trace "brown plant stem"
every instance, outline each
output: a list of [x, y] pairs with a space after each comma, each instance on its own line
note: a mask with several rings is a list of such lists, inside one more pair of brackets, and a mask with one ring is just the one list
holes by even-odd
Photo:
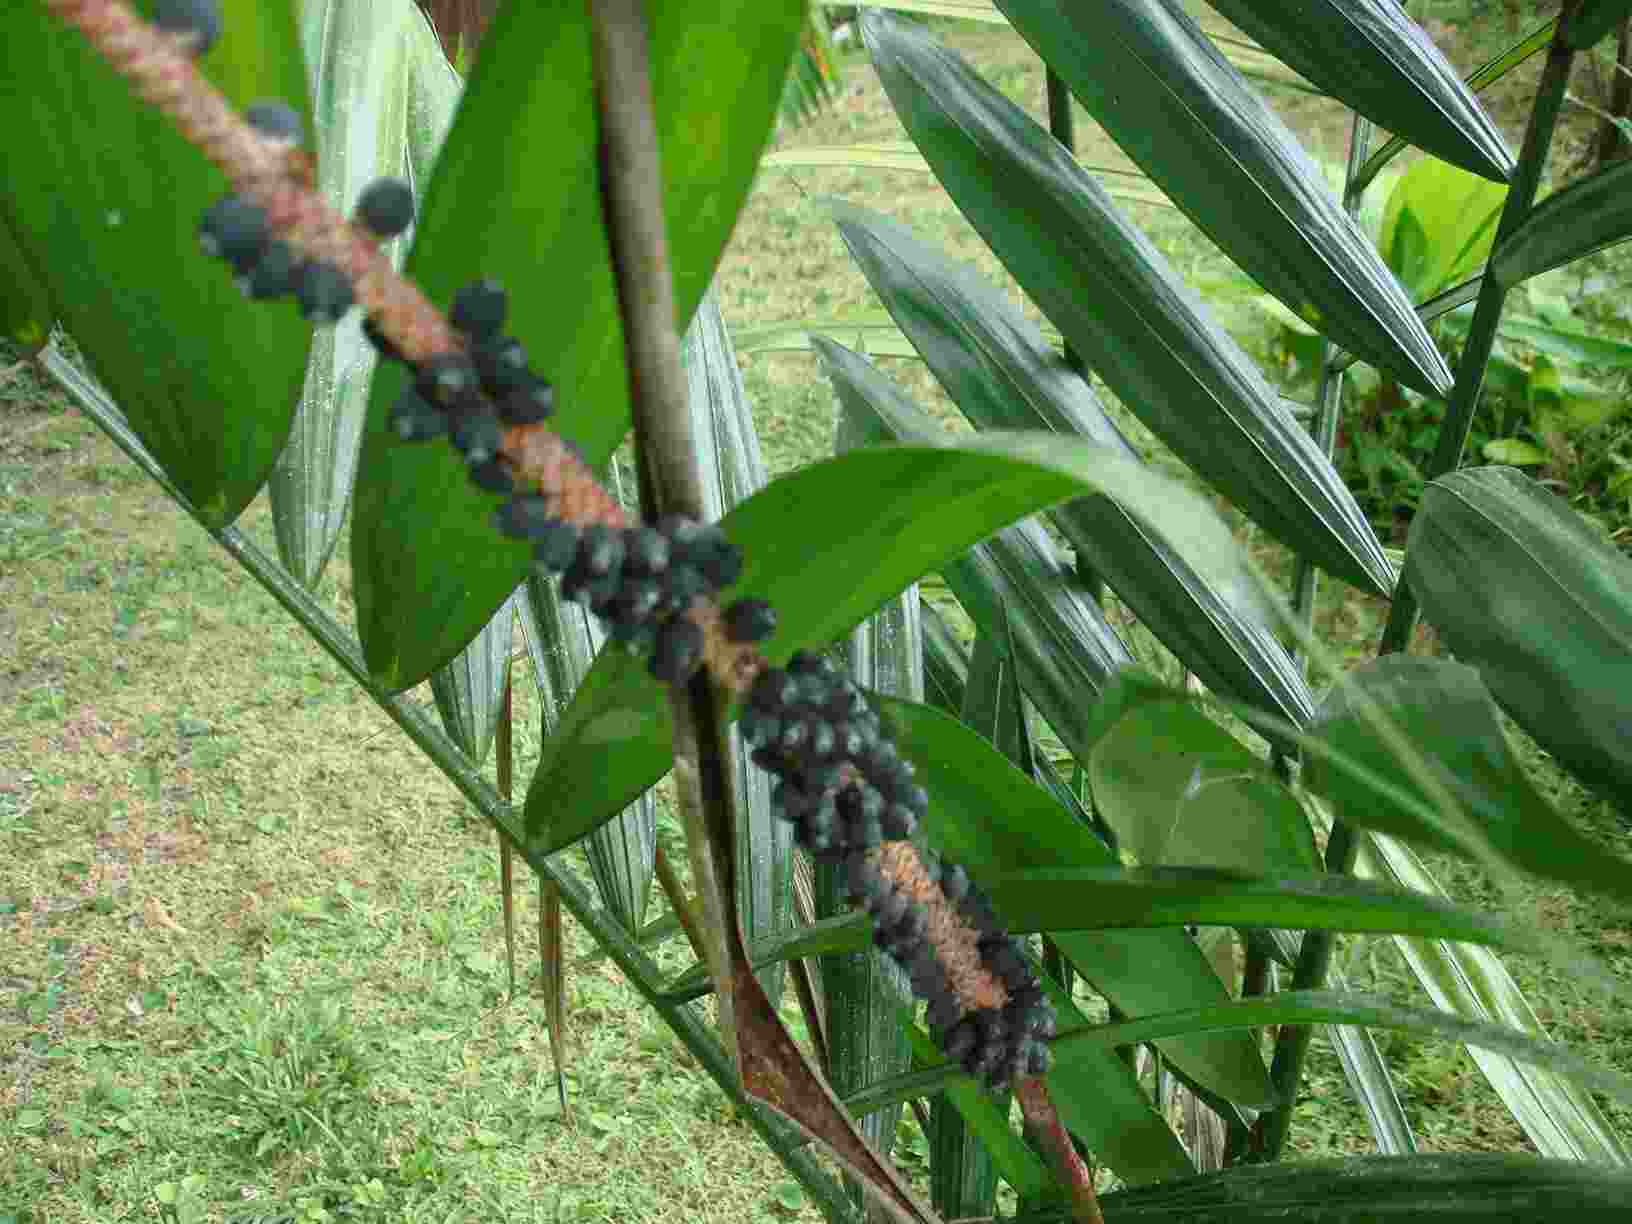
[[658, 844], [654, 854], [654, 868], [659, 883], [693, 952], [700, 962], [707, 963], [705, 948], [692, 901], [686, 896], [684, 888], [661, 844]]
[[1053, 1104], [1044, 1079], [1040, 1077], [1028, 1077], [1015, 1081], [1014, 1093], [1021, 1105], [1024, 1119], [1043, 1140], [1053, 1160], [1056, 1174], [1067, 1191], [1073, 1219], [1078, 1224], [1105, 1224], [1093, 1183], [1092, 1174], [1077, 1151]]

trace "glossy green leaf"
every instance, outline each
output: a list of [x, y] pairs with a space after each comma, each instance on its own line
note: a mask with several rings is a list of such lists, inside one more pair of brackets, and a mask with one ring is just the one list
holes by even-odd
[[1492, 256], [1489, 270], [1504, 287], [1512, 287], [1525, 280], [1632, 237], [1632, 162], [1621, 160], [1578, 180], [1535, 206]]
[[0, 338], [32, 352], [44, 348], [57, 317], [44, 283], [13, 233], [4, 213], [0, 211]]
[[[341, 3], [337, 0], [306, 0], [301, 7], [301, 35], [313, 96], [312, 146], [318, 149], [317, 184], [328, 204], [342, 212], [349, 211], [362, 188], [381, 175], [407, 176], [412, 183], [429, 177], [430, 157], [411, 161], [408, 137], [409, 101], [416, 89], [416, 76], [428, 70], [453, 74], [422, 11], [387, 0]], [[283, 565], [308, 589], [314, 589], [336, 545], [350, 502], [376, 352], [361, 333], [362, 312], [353, 311], [338, 324], [314, 331], [304, 386], [288, 442], [268, 482], [276, 542]], [[383, 246], [398, 268], [408, 242], [402, 237]], [[443, 131], [451, 119], [456, 92], [448, 95], [439, 125]]]
[[[516, 602], [525, 636], [542, 712], [541, 738], [547, 742], [606, 637], [597, 620], [582, 606], [559, 599], [559, 584], [535, 569], [525, 585], [524, 597]], [[627, 931], [641, 932], [655, 871], [656, 807], [654, 794], [648, 789], [610, 820], [591, 832], [584, 849], [603, 905]]]
[[[1089, 827], [1071, 816], [1050, 793], [1026, 779], [973, 731], [931, 707], [880, 699], [879, 710], [890, 720], [903, 755], [916, 762], [919, 778], [932, 797], [925, 825], [931, 843], [967, 868], [985, 886], [1004, 872], [1035, 868], [1114, 866], [1115, 858]], [[1058, 932], [1055, 941], [1086, 979], [1131, 1016], [1178, 1006], [1177, 1000], [1217, 1001], [1228, 995], [1195, 944], [1180, 930], [1093, 932]], [[1256, 1044], [1238, 1035], [1220, 1042], [1210, 1038], [1168, 1044], [1163, 1050], [1188, 1074], [1222, 1096], [1256, 1108], [1273, 1096]]]
[[[1058, 350], [1008, 297], [883, 216], [842, 202], [830, 205], [845, 242], [876, 292], [964, 415], [980, 429], [1044, 428], [1090, 438], [1132, 457], [1133, 450], [1108, 418], [1089, 384], [1060, 360]], [[1314, 703], [1300, 672], [1251, 605], [1243, 606], [1209, 585], [1114, 500], [1098, 497], [1065, 504], [1049, 516], [1076, 550], [1174, 654], [1210, 686], [1256, 703], [1296, 724], [1308, 720]]]
[[[1623, 899], [1632, 898], [1632, 869], [1564, 821], [1534, 789], [1505, 737], [1480, 673], [1463, 663], [1391, 654], [1352, 671], [1324, 704], [1311, 732], [1318, 742], [1339, 755], [1337, 759], [1312, 753], [1304, 771], [1307, 785], [1332, 799], [1345, 821], [1486, 861], [1492, 856], [1541, 877], [1599, 890]], [[1459, 813], [1438, 807], [1410, 773], [1404, 771], [1373, 723], [1371, 713], [1381, 714], [1419, 757], [1419, 764], [1463, 809]], [[1356, 765], [1389, 783], [1387, 791], [1362, 781], [1350, 768]], [[1556, 701], [1548, 706], [1550, 718], [1562, 723], [1571, 707]], [[1513, 566], [1486, 560], [1506, 581], [1514, 579]]]
[[[1408, 576], [1425, 614], [1459, 658], [1476, 667], [1492, 695], [1539, 742], [1587, 782], [1624, 794], [1632, 783], [1632, 563], [1566, 503], [1512, 468], [1477, 468], [1446, 475], [1428, 486], [1411, 531], [1406, 562]], [[1532, 870], [1632, 896], [1632, 872], [1600, 855], [1570, 867], [1563, 858], [1544, 871], [1542, 859], [1525, 864]], [[1565, 828], [1553, 834], [1519, 840], [1503, 848], [1511, 857], [1526, 851], [1587, 854], [1589, 848]]]
[[[1530, 315], [1506, 312], [1498, 324], [1497, 334], [1504, 340], [1523, 344], [1552, 359], [1564, 362], [1620, 369], [1632, 368], [1632, 344], [1608, 336]], [[1459, 335], [1466, 334], [1471, 321], [1471, 310], [1457, 310], [1443, 316], [1447, 329]]]
[[1007, 923], [1017, 931], [1101, 930], [1198, 924], [1207, 925], [1339, 930], [1454, 940], [1540, 953], [1544, 945], [1524, 929], [1499, 918], [1412, 891], [1384, 887], [1340, 875], [1285, 875], [1251, 876], [1239, 871], [1205, 867], [1124, 868], [1114, 865], [1076, 868], [1052, 867], [1008, 872], [991, 879], [987, 890]]
[[1318, 871], [1320, 863], [1307, 817], [1294, 795], [1266, 770], [1264, 762], [1188, 700], [1148, 690], [1133, 672], [1120, 675], [1097, 715], [1106, 728], [1095, 737], [1087, 763], [1096, 806], [1117, 836], [1119, 846], [1142, 864], [1230, 868], [1263, 874]]
[[488, 624], [456, 657], [433, 674], [430, 681], [434, 700], [447, 733], [476, 765], [484, 761], [492, 745], [510, 667], [515, 618], [515, 597], [506, 600]]
[[1566, 29], [1565, 40], [1570, 47], [1576, 50], [1586, 50], [1608, 35], [1610, 31], [1627, 19], [1632, 10], [1632, 3], [1627, 0], [1581, 0]]
[[1440, 159], [1504, 183], [1515, 162], [1499, 130], [1445, 57], [1404, 9], [1386, 0], [1211, 0], [1209, 4], [1264, 47], [1332, 96]]
[[[808, 466], [779, 480], [735, 508], [721, 524], [747, 560], [736, 591], [767, 599], [779, 610], [779, 629], [763, 648], [772, 661], [783, 661], [797, 647], [816, 648], [833, 641], [913, 580], [959, 554], [1003, 524], [1068, 498], [1108, 491], [1142, 515], [1213, 583], [1225, 583], [1239, 560], [1234, 541], [1211, 507], [1189, 489], [1083, 441], [1046, 435], [994, 434], [864, 450]], [[604, 650], [545, 749], [528, 794], [528, 835], [552, 851], [575, 841], [659, 779], [671, 760], [668, 705], [641, 659], [621, 649]], [[820, 516], [821, 533], [806, 529], [813, 513]]]
[[[482, 275], [500, 278], [512, 293], [509, 329], [526, 344], [531, 366], [558, 386], [558, 429], [582, 446], [592, 467], [601, 468], [629, 427], [628, 394], [612, 274], [600, 210], [598, 148], [587, 12], [580, 3], [506, 4], [494, 20], [423, 202], [408, 274], [440, 305], [460, 286]], [[402, 370], [390, 367], [373, 381], [352, 534], [359, 633], [372, 672], [393, 691], [412, 686], [459, 650], [526, 574], [527, 545], [498, 537], [488, 520], [496, 498], [473, 487], [457, 454], [451, 447], [401, 444], [386, 427], [388, 408], [405, 383]], [[734, 0], [711, 8], [705, 21], [683, 6], [652, 9], [652, 72], [679, 327], [687, 324], [713, 273], [772, 125], [805, 12], [798, 0]], [[572, 292], [545, 291], [542, 287], [565, 284]], [[546, 136], [550, 155], [537, 154]]]
[[1402, 175], [1389, 194], [1377, 242], [1384, 259], [1414, 301], [1424, 301], [1479, 272], [1491, 248], [1507, 192], [1505, 185], [1496, 185], [1465, 170], [1433, 158], [1423, 158]]
[[[1632, 1161], [1626, 1147], [1585, 1089], [1552, 1071], [1475, 1046], [1468, 1051], [1541, 1155], [1625, 1166]], [[1487, 947], [1397, 936], [1395, 943], [1436, 1007], [1472, 1019], [1497, 1022], [1539, 1036], [1545, 1035], [1542, 1024], [1498, 955]], [[1357, 874], [1436, 896], [1445, 894], [1417, 855], [1409, 847], [1381, 834], [1364, 838], [1356, 863]]]
[[952, 197], [1029, 294], [1124, 403], [1176, 452], [1270, 533], [1349, 581], [1382, 593], [1390, 589], [1394, 576], [1369, 525], [1334, 470], [1238, 346], [1212, 323], [1196, 295], [1175, 276], [1147, 238], [1119, 215], [1104, 193], [1050, 135], [927, 34], [869, 10], [860, 23], [894, 107]]
[[1323, 334], [1424, 393], [1444, 395], [1452, 385], [1450, 372], [1400, 286], [1384, 267], [1367, 237], [1327, 190], [1323, 175], [1289, 129], [1186, 12], [1182, 0], [1117, 0], [1089, 6], [1058, 0], [998, 0], [998, 6], [1118, 144], [1182, 210], [1255, 280]]
[[1562, 1045], [1497, 1025], [1468, 1020], [1433, 1009], [1406, 1005], [1375, 995], [1297, 990], [1063, 1033], [1055, 1042], [1056, 1051], [1081, 1043], [1105, 1050], [1185, 1033], [1212, 1032], [1274, 1024], [1347, 1023], [1443, 1037], [1488, 1048], [1568, 1074], [1595, 1091], [1632, 1103], [1632, 1077], [1606, 1068], [1573, 1053]]
[[[1578, 1163], [1502, 1153], [1460, 1152], [1434, 1155], [1346, 1157], [1342, 1159], [1244, 1165], [1218, 1173], [1150, 1187], [1118, 1190], [1100, 1199], [1107, 1224], [1374, 1224], [1380, 1221], [1417, 1221], [1423, 1224], [1517, 1224], [1542, 1218], [1586, 1224], [1620, 1224], [1632, 1191], [1632, 1175]], [[1065, 1216], [1030, 1213], [1013, 1217], [1014, 1224], [1065, 1224]]]
[[1481, 449], [1482, 456], [1493, 463], [1515, 466], [1538, 465], [1547, 462], [1548, 454], [1534, 444], [1519, 438], [1504, 438], [1488, 441]]
[[[310, 333], [292, 303], [248, 304], [225, 264], [202, 253], [195, 234], [202, 212], [226, 191], [226, 179], [154, 109], [134, 102], [127, 84], [103, 62], [79, 33], [48, 12], [41, 0], [15, 0], [0, 7], [0, 108], [7, 117], [0, 139], [0, 217], [20, 245], [95, 375], [118, 403], [130, 426], [210, 527], [233, 521], [263, 484], [288, 435]], [[306, 86], [292, 0], [225, 0], [225, 35], [199, 65], [236, 105], [279, 96], [306, 114]], [[87, 116], [94, 116], [95, 139], [87, 138]]]

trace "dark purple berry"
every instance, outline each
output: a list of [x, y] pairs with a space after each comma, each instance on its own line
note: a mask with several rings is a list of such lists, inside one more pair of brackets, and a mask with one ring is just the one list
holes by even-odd
[[1031, 1076], [1041, 1076], [1047, 1073], [1051, 1064], [1051, 1051], [1048, 1046], [1038, 1042], [1032, 1042], [1026, 1056], [1025, 1074]]
[[494, 511], [492, 518], [495, 528], [504, 535], [520, 539], [535, 539], [559, 520], [551, 516], [551, 504], [549, 499], [535, 494], [524, 494], [513, 497]]
[[969, 894], [970, 882], [965, 870], [961, 865], [953, 864], [944, 869], [942, 877], [942, 890], [948, 900], [955, 904], [960, 902]]
[[727, 638], [733, 642], [741, 644], [757, 643], [769, 637], [776, 630], [777, 618], [774, 608], [765, 600], [756, 598], [744, 598], [734, 601], [724, 614], [724, 627]]
[[926, 1019], [931, 1028], [932, 1034], [944, 1035], [957, 1023], [961, 1010], [956, 996], [948, 990], [935, 991], [929, 1002]]
[[206, 53], [212, 48], [222, 32], [223, 16], [219, 0], [157, 0], [153, 13], [153, 21], [160, 29], [170, 33], [186, 33], [194, 36], [193, 51], [195, 55]]
[[534, 377], [528, 369], [525, 348], [515, 337], [494, 337], [471, 348], [471, 356], [486, 391], [495, 398], [507, 396], [511, 391], [528, 388]]
[[942, 1048], [952, 1063], [962, 1064], [975, 1047], [978, 1040], [978, 1031], [971, 1017], [966, 1017], [949, 1028]]
[[689, 608], [694, 599], [707, 591], [707, 583], [700, 571], [690, 565], [674, 563], [673, 559], [665, 574], [665, 607], [671, 611], [682, 612]]
[[752, 706], [745, 706], [738, 722], [739, 733], [746, 744], [751, 748], [759, 748], [775, 739], [780, 733], [780, 720], [775, 716]]
[[298, 263], [294, 253], [287, 243], [274, 240], [266, 245], [258, 261], [250, 271], [240, 278], [239, 284], [246, 297], [257, 300], [270, 300], [290, 294], [295, 288]]
[[813, 722], [807, 750], [812, 757], [820, 759], [832, 756], [835, 740], [832, 729], [826, 722]]
[[648, 527], [639, 527], [630, 530], [625, 537], [627, 563], [634, 572], [655, 576], [663, 574], [669, 564], [671, 549], [668, 538], [655, 529]]
[[570, 567], [577, 553], [579, 544], [579, 528], [561, 520], [542, 526], [535, 537], [534, 550], [534, 562], [550, 573], [562, 573]]
[[623, 538], [620, 530], [598, 523], [583, 530], [577, 565], [591, 576], [604, 576], [612, 574], [621, 567], [624, 556]]
[[614, 615], [618, 620], [637, 624], [649, 620], [661, 599], [660, 591], [657, 585], [649, 580], [637, 580], [627, 583], [614, 604]]
[[499, 416], [509, 425], [532, 425], [547, 419], [554, 413], [555, 395], [553, 386], [537, 376], [529, 375], [527, 382], [508, 391], [498, 401]]
[[501, 494], [511, 494], [515, 487], [514, 477], [507, 462], [497, 455], [469, 465], [469, 475], [475, 485], [487, 492]]
[[391, 429], [404, 441], [417, 442], [439, 437], [447, 432], [448, 422], [446, 415], [410, 388], [403, 391], [393, 405], [389, 421]]
[[702, 630], [690, 620], [681, 618], [668, 621], [659, 630], [649, 666], [651, 673], [662, 682], [678, 685], [688, 680], [701, 660], [703, 645]]
[[793, 718], [785, 722], [777, 744], [778, 749], [785, 754], [798, 753], [807, 743], [810, 732], [808, 724], [803, 719]]
[[355, 301], [352, 283], [340, 267], [326, 260], [309, 260], [301, 264], [296, 275], [296, 299], [304, 316], [320, 324], [337, 322]]
[[455, 422], [451, 436], [452, 443], [472, 465], [483, 463], [497, 454], [502, 444], [502, 429], [496, 418], [489, 413], [466, 413]]
[[903, 789], [897, 799], [917, 816], [922, 817], [927, 813], [928, 801], [927, 790], [923, 787], [915, 784]]
[[507, 294], [498, 281], [484, 279], [465, 285], [455, 293], [449, 315], [452, 325], [473, 339], [485, 339], [498, 333], [503, 326], [507, 315]]
[[356, 213], [358, 221], [378, 238], [387, 239], [396, 236], [408, 228], [414, 217], [414, 202], [411, 188], [399, 178], [382, 177], [366, 186], [358, 199]]
[[766, 668], [756, 677], [750, 690], [749, 701], [757, 708], [769, 713], [780, 714], [791, 706], [797, 695], [797, 685], [785, 671], [777, 668]]
[[249, 125], [262, 135], [268, 138], [298, 145], [303, 137], [303, 127], [301, 119], [296, 110], [283, 100], [263, 100], [250, 105], [245, 112], [245, 118]]
[[916, 818], [911, 810], [900, 803], [889, 805], [880, 823], [880, 830], [883, 838], [889, 840], [907, 840], [912, 836], [916, 828]]
[[1016, 989], [1026, 984], [1031, 978], [1029, 966], [1011, 939], [1005, 939], [989, 947], [982, 945], [983, 960], [987, 969], [1004, 984], [1006, 989]]
[[200, 245], [207, 255], [224, 259], [240, 274], [247, 273], [261, 257], [269, 238], [267, 213], [263, 209], [239, 195], [227, 195], [206, 210], [200, 224], [199, 231]]
[[475, 369], [467, 356], [457, 353], [447, 353], [434, 356], [421, 363], [417, 373], [416, 384], [422, 396], [446, 409], [454, 409], [477, 391], [479, 384]]

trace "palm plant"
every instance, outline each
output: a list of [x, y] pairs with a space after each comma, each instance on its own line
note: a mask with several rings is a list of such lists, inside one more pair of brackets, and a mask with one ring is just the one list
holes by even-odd
[[[800, 3], [727, 3], [709, 15], [622, 0], [500, 7], [463, 96], [425, 24], [409, 6], [227, 2], [227, 37], [193, 69], [212, 4], [158, 0], [159, 34], [114, 0], [24, 0], [1, 16], [10, 115], [0, 251], [18, 273], [6, 309], [62, 321], [102, 385], [54, 350], [48, 365], [102, 426], [304, 624], [462, 790], [607, 951], [832, 1218], [990, 1214], [999, 1178], [1015, 1190], [1024, 1219], [1519, 1219], [1538, 1204], [1615, 1219], [1631, 1190], [1621, 1145], [1579, 1085], [1632, 1100], [1628, 1079], [1538, 1038], [1491, 949], [1540, 952], [1620, 996], [1611, 974], [1542, 934], [1444, 900], [1403, 841], [1629, 899], [1632, 873], [1569, 827], [1530, 786], [1496, 719], [1497, 704], [1588, 784], [1624, 798], [1632, 568], [1546, 493], [1510, 469], [1457, 469], [1508, 289], [1632, 232], [1616, 166], [1533, 206], [1572, 59], [1626, 15], [1618, 0], [1568, 0], [1546, 33], [1516, 45], [1549, 56], [1517, 159], [1416, 25], [1385, 0], [1214, 4], [1266, 52], [1358, 111], [1341, 202], [1226, 55], [1174, 0], [900, 4], [1011, 22], [1050, 66], [1055, 123], [1045, 130], [912, 21], [868, 10], [861, 33], [917, 153], [1070, 346], [1065, 356], [1000, 294], [897, 225], [841, 205], [834, 220], [902, 334], [982, 434], [949, 439], [863, 354], [814, 338], [850, 430], [842, 455], [761, 488], [733, 352], [706, 290], [779, 106], [807, 17]], [[495, 484], [540, 490], [561, 522], [624, 527], [629, 511], [595, 480], [633, 424], [640, 513], [719, 521], [742, 567], [714, 586], [770, 601], [776, 626], [701, 595], [657, 630], [656, 679], [635, 651], [598, 642], [528, 545], [494, 530]], [[513, 285], [509, 325], [555, 390], [554, 426], [518, 419], [486, 450], [403, 444], [401, 363], [374, 364], [370, 345], [425, 370], [463, 346], [445, 318], [393, 271], [390, 247], [319, 207], [384, 172], [423, 187], [405, 272], [439, 303], [484, 274]], [[1320, 388], [1307, 429], [1063, 144], [1069, 90], [1109, 129], [1160, 191], [1326, 339]], [[1352, 222], [1362, 191], [1405, 140], [1509, 187], [1486, 271], [1429, 303], [1413, 303]], [[898, 832], [849, 845], [841, 880], [825, 826], [742, 758], [791, 774], [799, 696], [763, 700], [771, 687], [850, 689], [799, 651], [843, 641], [868, 698], [849, 713], [918, 768], [895, 772]], [[1449, 407], [1401, 579], [1329, 462], [1344, 364], [1361, 359]], [[1410, 1156], [1414, 1145], [1366, 1026], [1445, 1034], [1468, 1042], [1547, 1159]], [[247, 309], [189, 233], [221, 181], [188, 142], [205, 149], [295, 254], [343, 270], [369, 321], [312, 333], [287, 305]], [[1386, 1161], [1278, 1166], [1313, 1024], [1331, 1024]], [[699, 952], [696, 972], [664, 983], [639, 943], [655, 860], [647, 793], [672, 765], [700, 905], [669, 889]], [[1092, 392], [1085, 368], [1236, 508], [1300, 558], [1289, 599], [1268, 590], [1203, 497], [1142, 465]], [[505, 708], [513, 611], [522, 616], [552, 712], [540, 764], [518, 808], [477, 772]], [[1334, 930], [1409, 938], [1442, 1011], [1328, 989]], [[1394, 601], [1380, 659], [1345, 676], [1309, 629], [1317, 569]], [[928, 1097], [935, 1208], [922, 1203], [855, 1122]], [[270, 94], [322, 107], [318, 156], [244, 125], [202, 78], [239, 106]], [[1100, 606], [1103, 581], [1198, 682], [1175, 689], [1141, 670]], [[310, 597], [351, 501], [356, 639]], [[979, 630], [972, 658], [916, 606], [912, 583], [938, 571]], [[283, 565], [261, 554], [230, 524], [271, 478]], [[827, 1066], [812, 1065], [770, 1005], [787, 961]], [[816, 922], [788, 922], [793, 830], [818, 857]], [[1423, 321], [1470, 298], [1478, 302], [1453, 376]], [[1031, 744], [1032, 707], [1067, 751], [1092, 803]], [[927, 1033], [872, 945], [874, 926], [930, 1007]], [[1402, 653], [1420, 608], [1461, 662]], [[1030, 991], [1057, 1023], [1003, 1030], [993, 1015]], [[599, 906], [558, 852], [592, 837]], [[810, 1158], [801, 1128], [842, 1158], [852, 1194]], [[1126, 1187], [1098, 1202], [1079, 1152], [1107, 1166]], [[444, 731], [401, 694], [433, 676]], [[875, 780], [889, 755], [859, 748], [839, 759]], [[675, 641], [701, 642], [711, 684], [676, 657]], [[1041, 512], [1077, 551], [1076, 573], [1058, 564]], [[972, 1071], [1022, 1103], [1025, 1134]], [[1372, 119], [1398, 136], [1372, 153]], [[693, 1004], [713, 992], [717, 1032]], [[361, 48], [389, 69], [357, 73]], [[1267, 1063], [1257, 1030], [1279, 1025]]]

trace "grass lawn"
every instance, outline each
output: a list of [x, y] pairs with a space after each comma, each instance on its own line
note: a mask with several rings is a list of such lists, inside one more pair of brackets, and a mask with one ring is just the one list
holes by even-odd
[[[300, 630], [53, 388], [23, 366], [0, 384], [0, 830], [0, 1223], [177, 1220], [793, 1221], [820, 1218], [709, 1080], [569, 920], [569, 1114], [561, 1114], [528, 938], [522, 941], [519, 994], [507, 994], [493, 837], [482, 820]], [[722, 309], [734, 329], [798, 319], [855, 318], [878, 309], [822, 210], [823, 195], [841, 195], [889, 213], [1015, 288], [928, 175], [804, 170], [763, 174], [720, 274]], [[1423, 1146], [1432, 1150], [1523, 1149], [1524, 1137], [1460, 1047], [1381, 1035]], [[742, 365], [773, 476], [832, 451], [833, 395], [807, 353], [745, 356]], [[1500, 899], [1473, 870], [1436, 862], [1448, 887], [1583, 943], [1628, 973], [1632, 938], [1626, 915], [1551, 888]], [[1632, 1023], [1538, 965], [1514, 968], [1554, 1037], [1598, 1049], [1632, 1072]], [[1292, 1145], [1302, 1156], [1371, 1149], [1327, 1046], [1318, 1042]], [[780, 147], [905, 138], [870, 68], [852, 55], [837, 105]], [[966, 26], [946, 36], [1013, 98], [1042, 113], [1040, 65], [1011, 34]], [[1200, 284], [1226, 273], [1224, 259], [1174, 211], [1146, 206], [1135, 212], [1176, 265]], [[1382, 606], [1327, 582], [1318, 616], [1329, 641], [1356, 660], [1374, 643]], [[1410, 976], [1388, 940], [1346, 940], [1340, 960], [1353, 985], [1411, 992]], [[1624, 849], [1626, 828], [1525, 746], [1543, 787], [1568, 811]], [[1320, 158], [1342, 157], [1343, 114], [1297, 95], [1275, 95]], [[518, 777], [525, 781], [537, 756], [537, 702], [524, 672], [517, 687]], [[345, 624], [353, 613], [344, 541], [319, 593]], [[884, 362], [918, 398], [944, 415], [946, 406], [917, 362]], [[1128, 162], [1078, 114], [1082, 160], [1123, 167]], [[897, 1152], [909, 1174], [924, 1172], [924, 1143], [907, 1114]], [[263, 497], [240, 525], [272, 552], [271, 516]], [[1253, 550], [1273, 571], [1288, 571], [1276, 548], [1247, 533]], [[675, 973], [691, 961], [681, 942], [655, 953]], [[1241, 339], [1262, 354], [1267, 335], [1243, 315]], [[1510, 121], [1532, 66], [1496, 110]], [[521, 897], [520, 931], [534, 929], [533, 897]], [[1611, 1121], [1632, 1136], [1632, 1113], [1611, 1108]]]

